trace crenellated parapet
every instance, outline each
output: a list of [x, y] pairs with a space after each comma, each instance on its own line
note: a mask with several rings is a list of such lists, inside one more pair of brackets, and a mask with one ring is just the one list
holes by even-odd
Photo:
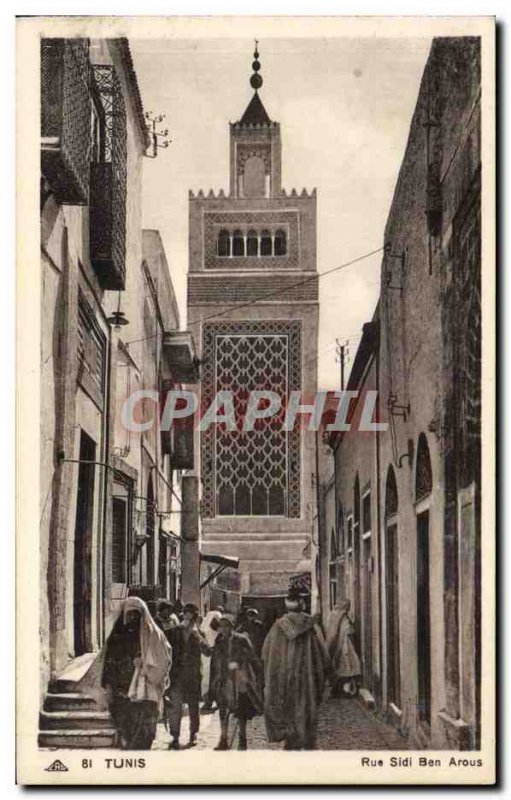
[[306, 188], [302, 188], [302, 189], [299, 195], [297, 191], [294, 187], [289, 193], [284, 189], [281, 190], [280, 195], [282, 197], [294, 197], [292, 198], [301, 197], [317, 197], [317, 190], [315, 186], [310, 193]]
[[201, 189], [198, 190], [196, 194], [191, 188], [189, 191], [189, 200], [198, 199], [202, 200], [209, 199], [213, 200], [224, 199], [230, 197], [230, 195], [225, 193], [223, 189], [220, 189], [217, 193], [212, 188], [206, 193]]
[[[213, 200], [224, 199], [234, 197], [230, 193], [226, 193], [222, 188], [217, 193], [212, 189], [206, 192], [200, 188], [196, 193], [190, 189], [189, 192], [189, 200]], [[302, 188], [301, 192], [299, 192], [294, 188], [289, 191], [282, 189], [277, 197], [290, 198], [315, 198], [317, 195], [317, 190], [315, 186], [310, 192], [306, 188]], [[255, 198], [258, 200], [263, 200], [266, 198]], [[237, 198], [240, 199], [249, 199], [247, 198]]]
[[279, 129], [279, 123], [274, 121], [254, 123], [237, 121], [229, 123], [231, 130], [241, 133], [244, 131], [252, 131], [256, 132], [258, 131], [265, 132], [272, 129]]

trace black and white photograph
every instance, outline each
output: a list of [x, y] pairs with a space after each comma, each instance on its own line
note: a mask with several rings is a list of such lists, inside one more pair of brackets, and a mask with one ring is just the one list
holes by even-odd
[[32, 17], [18, 20], [18, 102], [32, 109], [18, 145], [27, 158], [18, 188], [19, 283], [26, 288], [19, 315], [26, 322], [17, 385], [33, 412], [30, 424], [19, 410], [21, 479], [18, 483], [18, 774], [22, 784], [327, 783], [491, 784], [495, 779], [495, 700], [494, 307], [495, 301], [494, 18]]

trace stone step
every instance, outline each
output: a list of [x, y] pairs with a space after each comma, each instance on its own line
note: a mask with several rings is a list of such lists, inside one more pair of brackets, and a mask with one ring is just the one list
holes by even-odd
[[61, 729], [57, 730], [40, 731], [38, 738], [38, 746], [41, 748], [61, 748], [80, 749], [103, 748], [112, 748], [116, 747], [116, 730], [110, 728], [106, 729], [74, 730]]
[[111, 728], [111, 718], [108, 711], [88, 710], [60, 710], [58, 711], [42, 711], [40, 714], [39, 726], [41, 731], [66, 729], [71, 730], [77, 729], [86, 731], [92, 729], [106, 729]]
[[74, 692], [66, 693], [50, 693], [46, 695], [44, 705], [44, 711], [50, 711], [85, 710], [97, 710], [97, 704], [93, 697], [87, 695]]
[[97, 653], [87, 653], [73, 659], [51, 683], [49, 690], [52, 693], [72, 693], [76, 692], [76, 687], [78, 683], [85, 675], [97, 656]]

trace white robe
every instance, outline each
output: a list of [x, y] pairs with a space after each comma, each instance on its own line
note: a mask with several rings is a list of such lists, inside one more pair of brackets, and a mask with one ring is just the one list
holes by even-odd
[[[219, 620], [222, 615], [220, 611], [210, 610], [206, 615], [201, 627], [201, 631], [208, 645], [212, 648], [215, 643], [218, 633], [219, 632], [211, 627], [212, 620]], [[201, 692], [203, 700], [208, 693], [210, 680], [211, 658], [201, 655], [202, 669]]]

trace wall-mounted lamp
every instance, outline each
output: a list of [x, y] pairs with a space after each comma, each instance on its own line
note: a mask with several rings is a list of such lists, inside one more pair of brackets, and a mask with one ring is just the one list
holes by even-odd
[[118, 331], [124, 326], [129, 324], [129, 322], [126, 318], [124, 312], [121, 311], [121, 291], [119, 291], [118, 306], [117, 310], [112, 313], [107, 319], [108, 324], [114, 327], [115, 330]]

